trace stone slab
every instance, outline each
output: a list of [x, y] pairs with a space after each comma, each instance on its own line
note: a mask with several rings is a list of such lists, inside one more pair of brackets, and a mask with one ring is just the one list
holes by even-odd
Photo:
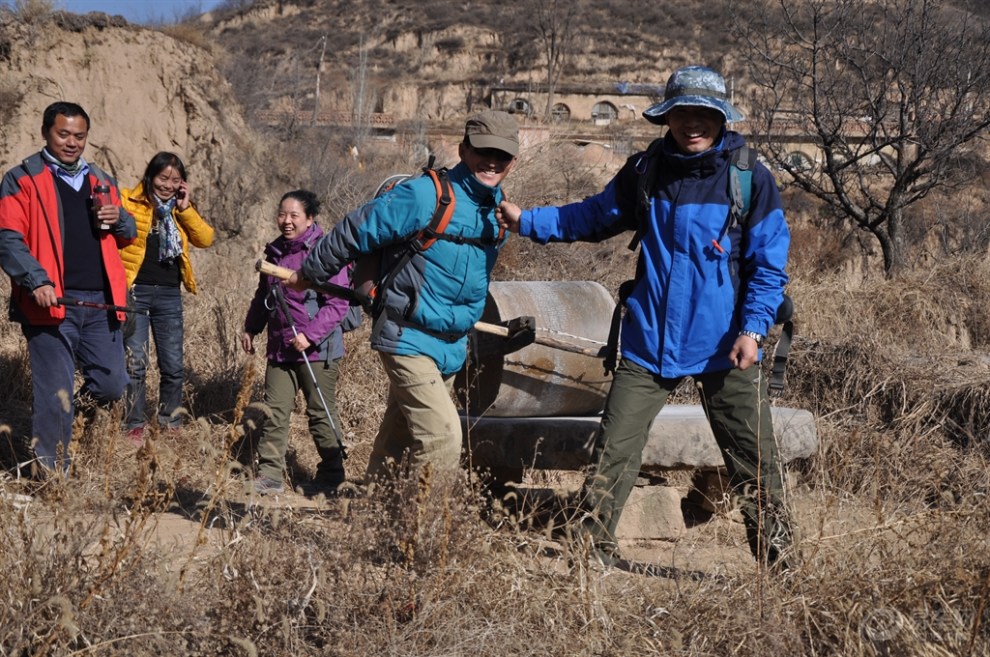
[[615, 531], [616, 538], [622, 540], [674, 540], [681, 537], [687, 529], [681, 507], [682, 495], [678, 489], [666, 486], [633, 486]]
[[[528, 468], [550, 470], [577, 470], [589, 465], [600, 416], [583, 416], [514, 418], [496, 417], [462, 418], [466, 443], [470, 446], [474, 464], [496, 468]], [[725, 465], [701, 406], [667, 404], [656, 417], [643, 453], [643, 466], [647, 468], [670, 469], [715, 468]], [[817, 430], [814, 416], [807, 410], [775, 407], [772, 411], [774, 431], [782, 461], [786, 463], [815, 454], [818, 448]]]

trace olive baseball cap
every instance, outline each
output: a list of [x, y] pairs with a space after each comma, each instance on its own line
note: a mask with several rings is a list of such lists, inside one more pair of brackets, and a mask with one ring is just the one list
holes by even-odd
[[505, 111], [487, 110], [469, 117], [466, 123], [464, 139], [471, 146], [478, 149], [491, 148], [501, 150], [515, 157], [518, 153], [519, 148], [518, 125], [515, 119]]

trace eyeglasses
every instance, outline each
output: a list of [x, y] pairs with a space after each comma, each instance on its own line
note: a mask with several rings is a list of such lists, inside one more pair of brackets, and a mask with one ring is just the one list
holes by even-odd
[[494, 159], [501, 163], [506, 163], [514, 159], [514, 156], [502, 150], [494, 148], [478, 148], [471, 146], [472, 150], [480, 157], [486, 159]]

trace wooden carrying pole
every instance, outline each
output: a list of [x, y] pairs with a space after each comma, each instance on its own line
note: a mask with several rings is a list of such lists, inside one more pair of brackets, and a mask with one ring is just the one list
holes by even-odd
[[[546, 334], [545, 330], [536, 329], [535, 343], [557, 349], [570, 352], [584, 355], [595, 358], [601, 357], [600, 352], [603, 347], [596, 348], [592, 347], [584, 347], [574, 343], [552, 337]], [[488, 323], [479, 321], [474, 324], [473, 328], [479, 332], [502, 336], [507, 338], [511, 335], [509, 329], [501, 325]]]
[[[549, 336], [546, 331], [537, 329], [534, 343], [561, 350], [596, 358], [600, 358], [604, 344], [600, 347], [587, 347], [568, 341]], [[289, 279], [295, 272], [293, 270], [275, 265], [260, 258], [256, 264], [256, 270], [263, 274], [269, 275], [284, 281]], [[507, 327], [495, 324], [480, 321], [475, 323], [473, 327], [476, 331], [510, 338], [510, 332]], [[590, 343], [597, 342], [592, 340], [586, 340]]]

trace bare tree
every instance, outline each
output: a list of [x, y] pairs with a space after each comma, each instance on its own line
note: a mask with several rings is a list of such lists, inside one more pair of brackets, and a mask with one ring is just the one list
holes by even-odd
[[311, 121], [311, 125], [315, 125], [319, 117], [320, 111], [321, 80], [324, 64], [327, 40], [327, 35], [325, 34], [319, 39], [320, 47], [320, 55], [316, 70], [315, 88], [314, 95], [314, 107]]
[[369, 83], [369, 56], [364, 36], [362, 33], [358, 53], [357, 62], [350, 72], [352, 91], [352, 108], [353, 148], [362, 149], [371, 132], [371, 120], [376, 100]]
[[[905, 268], [907, 252], [905, 224], [907, 209], [937, 189], [947, 189], [968, 182], [974, 172], [961, 166], [990, 125], [990, 30], [985, 19], [945, 6], [938, 0], [762, 0], [756, 5], [738, 2], [736, 24], [750, 47], [743, 52], [756, 86], [749, 119], [760, 149], [801, 188], [826, 202], [838, 215], [848, 217], [855, 227], [869, 232], [881, 246], [886, 276], [893, 277]], [[821, 152], [813, 167], [785, 145], [801, 134], [810, 136]]]
[[552, 119], [552, 109], [554, 105], [554, 94], [562, 72], [574, 43], [577, 27], [576, 17], [579, 9], [579, 3], [575, 0], [535, 0], [535, 14], [536, 22], [534, 26], [540, 41], [546, 66], [547, 82], [547, 101], [544, 118], [547, 122]]

